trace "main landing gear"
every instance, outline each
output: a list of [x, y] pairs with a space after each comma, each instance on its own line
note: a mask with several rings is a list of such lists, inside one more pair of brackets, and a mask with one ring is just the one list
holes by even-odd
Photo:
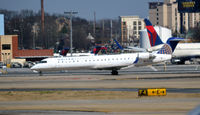
[[112, 70], [111, 74], [114, 75], [118, 75], [118, 71], [116, 70]]
[[39, 76], [42, 76], [43, 75], [41, 70], [40, 72], [39, 70]]

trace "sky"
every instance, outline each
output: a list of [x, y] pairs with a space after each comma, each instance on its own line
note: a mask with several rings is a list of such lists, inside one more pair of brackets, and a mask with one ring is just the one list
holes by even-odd
[[[116, 19], [120, 16], [134, 15], [138, 15], [142, 18], [148, 17], [148, 2], [153, 1], [159, 1], [157, 0], [44, 0], [44, 6], [45, 12], [51, 13], [51, 14], [55, 13], [64, 14], [65, 11], [75, 11], [79, 13], [76, 16], [90, 20], [94, 19], [94, 11], [96, 14], [96, 19]], [[5, 9], [10, 10], [19, 11], [23, 9], [28, 9], [33, 10], [37, 12], [41, 9], [40, 0], [0, 0], [0, 9]]]

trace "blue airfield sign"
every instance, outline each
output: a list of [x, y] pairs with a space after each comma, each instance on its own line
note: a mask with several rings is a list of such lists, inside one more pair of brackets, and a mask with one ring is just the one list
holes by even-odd
[[177, 0], [178, 2], [178, 11], [181, 13], [193, 13], [200, 12], [200, 0]]

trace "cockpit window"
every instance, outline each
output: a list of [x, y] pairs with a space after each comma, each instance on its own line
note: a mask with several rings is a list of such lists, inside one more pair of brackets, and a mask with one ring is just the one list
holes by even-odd
[[40, 61], [40, 63], [47, 63], [47, 61]]

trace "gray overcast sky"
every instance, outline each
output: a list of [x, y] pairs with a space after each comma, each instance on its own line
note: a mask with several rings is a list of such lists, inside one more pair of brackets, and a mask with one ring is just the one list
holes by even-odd
[[[44, 0], [44, 4], [45, 12], [52, 13], [58, 13], [62, 14], [65, 11], [71, 11], [71, 10], [79, 12], [77, 16], [88, 19], [93, 19], [94, 10], [96, 13], [96, 17], [97, 19], [108, 18], [118, 18], [118, 16], [133, 15], [138, 15], [143, 18], [148, 16], [148, 2], [151, 1], [159, 1], [157, 0]], [[19, 11], [22, 9], [31, 9], [37, 12], [38, 11], [40, 10], [40, 0], [0, 0], [0, 9], [4, 9], [11, 10]]]

